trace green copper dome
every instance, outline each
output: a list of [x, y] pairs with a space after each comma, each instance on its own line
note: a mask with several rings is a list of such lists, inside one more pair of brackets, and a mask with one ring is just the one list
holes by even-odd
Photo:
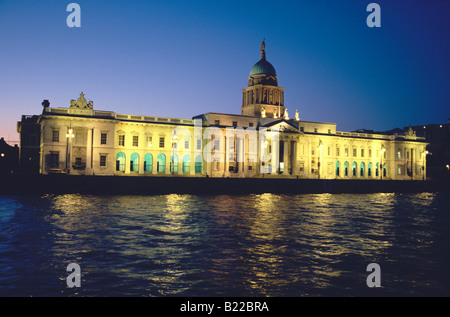
[[275, 69], [272, 65], [271, 63], [264, 59], [262, 59], [254, 65], [251, 70], [250, 75], [250, 76], [263, 74], [267, 76], [277, 76], [276, 73]]

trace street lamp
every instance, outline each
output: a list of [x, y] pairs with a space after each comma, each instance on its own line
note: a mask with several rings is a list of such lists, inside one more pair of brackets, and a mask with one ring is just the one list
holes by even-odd
[[[69, 175], [70, 174], [71, 154], [69, 151], [69, 144], [70, 140], [74, 138], [74, 134], [72, 128], [69, 128], [68, 132], [66, 135], [67, 140], [66, 157], [66, 169]], [[70, 149], [71, 151], [71, 148]]]
[[383, 146], [380, 152], [381, 157], [380, 172], [380, 177], [381, 177], [380, 179], [382, 180], [384, 170], [383, 167], [383, 160], [382, 162], [384, 154], [386, 151], [387, 150], [383, 147], [385, 146]]
[[317, 147], [318, 157], [318, 177], [320, 180], [320, 164], [321, 164], [320, 160], [322, 152], [323, 146], [321, 139], [319, 142], [319, 146]]
[[178, 138], [176, 134], [173, 134], [172, 137], [171, 141], [172, 147], [172, 158], [171, 163], [172, 167], [171, 170], [173, 176], [174, 174], [174, 148], [176, 148], [176, 145], [178, 141]]

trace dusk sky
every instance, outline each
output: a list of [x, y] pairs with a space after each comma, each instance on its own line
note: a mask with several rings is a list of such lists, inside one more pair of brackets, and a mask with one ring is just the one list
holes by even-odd
[[[118, 113], [179, 118], [190, 118], [201, 113], [212, 112], [240, 114], [242, 96], [251, 68], [260, 58], [260, 43], [265, 38], [267, 59], [276, 69], [280, 86], [285, 88], [285, 104], [291, 115], [298, 109], [302, 120], [337, 123], [337, 131], [350, 131], [358, 129], [387, 130], [404, 126], [447, 122], [450, 113], [450, 0], [393, 0], [373, 1], [353, 0], [335, 1], [198, 1], [54, 0], [26, 1], [0, 0], [0, 35], [2, 46], [0, 53], [0, 136], [12, 141], [18, 140], [16, 124], [23, 114], [41, 114], [43, 99], [49, 99], [51, 107], [66, 107], [83, 92], [87, 100], [93, 100], [95, 110], [108, 110]], [[67, 16], [66, 7], [73, 1], [81, 6], [81, 28], [69, 28], [66, 23]], [[381, 28], [367, 27], [367, 4], [377, 2], [381, 8]]]

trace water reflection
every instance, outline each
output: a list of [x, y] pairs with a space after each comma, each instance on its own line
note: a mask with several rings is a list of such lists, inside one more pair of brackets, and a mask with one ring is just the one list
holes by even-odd
[[[448, 214], [441, 211], [450, 204], [450, 198], [442, 195], [423, 193], [419, 194], [376, 194], [358, 195], [340, 194], [282, 195], [267, 194], [238, 196], [223, 195], [202, 197], [193, 195], [120, 196], [54, 195], [41, 197], [0, 200], [0, 227], [0, 251], [3, 267], [0, 272], [11, 277], [3, 280], [8, 289], [20, 289], [14, 284], [15, 279], [20, 279], [26, 294], [82, 296], [98, 295], [169, 296], [282, 296], [317, 295], [358, 295], [368, 289], [365, 284], [367, 263], [376, 262], [382, 266], [386, 293], [401, 284], [407, 294], [430, 287], [437, 289], [441, 284], [437, 268], [447, 267], [450, 261], [444, 262], [450, 235], [447, 228], [450, 223]], [[73, 262], [79, 263], [82, 269], [82, 288], [74, 291], [65, 287], [66, 265]], [[46, 281], [45, 287], [27, 280], [23, 272], [33, 272], [35, 266], [39, 272], [39, 281]]]

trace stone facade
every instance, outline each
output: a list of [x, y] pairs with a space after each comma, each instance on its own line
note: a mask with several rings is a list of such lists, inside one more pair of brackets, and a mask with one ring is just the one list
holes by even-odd
[[401, 135], [387, 135], [375, 133], [343, 132], [336, 130], [336, 124], [300, 120], [298, 109], [291, 118], [284, 104], [284, 89], [278, 86], [278, 80], [274, 67], [266, 60], [265, 45], [261, 45], [261, 60], [253, 67], [248, 80], [248, 87], [243, 90], [243, 100], [240, 114], [208, 113], [196, 116], [191, 119], [183, 119], [123, 114], [94, 110], [92, 101], [87, 102], [82, 93], [76, 102], [72, 99], [68, 108], [51, 108], [46, 102], [42, 113], [35, 122], [40, 126], [39, 169], [40, 174], [59, 173], [69, 173], [75, 175], [107, 175], [217, 177], [266, 177], [344, 179], [389, 179], [402, 180], [426, 178], [426, 143], [424, 138], [417, 137], [412, 129]]

